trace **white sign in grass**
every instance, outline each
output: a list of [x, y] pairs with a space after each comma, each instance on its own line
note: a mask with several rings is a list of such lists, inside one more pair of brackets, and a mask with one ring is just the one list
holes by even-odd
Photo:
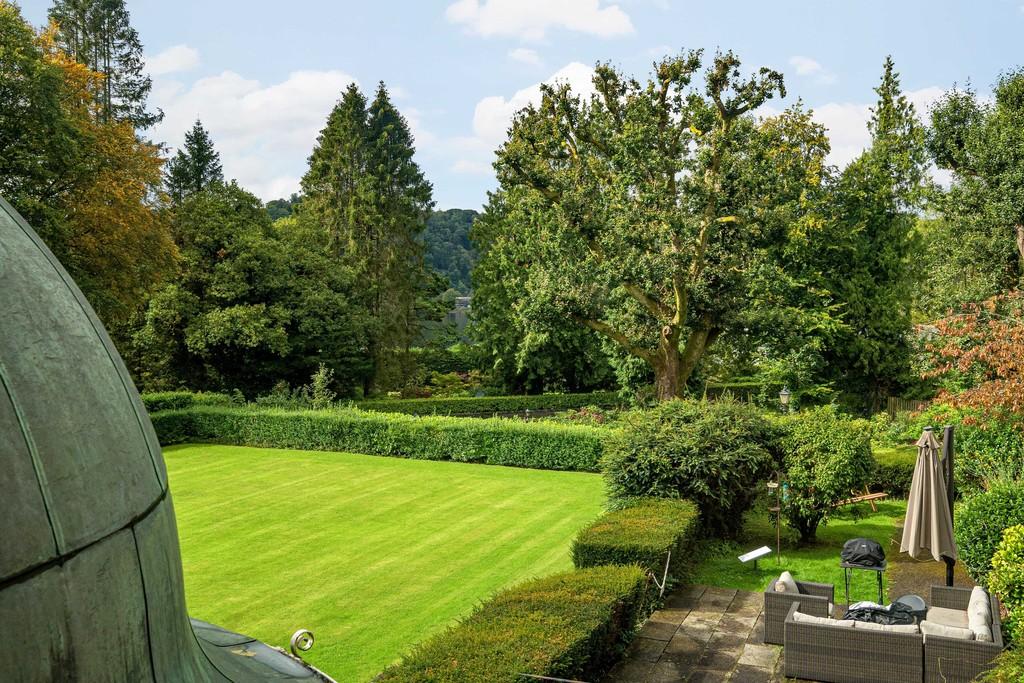
[[768, 555], [772, 552], [770, 546], [763, 546], [759, 548], [742, 555], [738, 559], [745, 564], [753, 559], [755, 571], [757, 568], [757, 560], [762, 557]]

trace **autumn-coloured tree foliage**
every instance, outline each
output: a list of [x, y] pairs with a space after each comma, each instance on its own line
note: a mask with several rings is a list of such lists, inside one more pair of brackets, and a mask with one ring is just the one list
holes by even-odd
[[967, 305], [959, 312], [936, 321], [938, 336], [928, 346], [934, 366], [924, 374], [942, 379], [944, 386], [940, 400], [958, 407], [977, 409], [983, 414], [993, 416], [1009, 414], [1024, 417], [1024, 290], [1014, 290], [979, 303]]

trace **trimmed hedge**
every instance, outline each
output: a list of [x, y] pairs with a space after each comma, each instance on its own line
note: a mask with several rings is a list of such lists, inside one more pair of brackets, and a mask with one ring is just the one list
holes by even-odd
[[151, 413], [168, 410], [175, 410], [206, 405], [230, 405], [232, 401], [228, 395], [217, 393], [180, 391], [143, 393], [141, 397], [146, 410]]
[[913, 446], [899, 446], [895, 447], [873, 447], [873, 454], [875, 461], [875, 465], [869, 485], [871, 490], [884, 491], [895, 497], [906, 497], [909, 493], [917, 456], [917, 448]]
[[369, 454], [435, 460], [450, 460], [555, 470], [598, 471], [606, 430], [590, 427], [491, 418], [473, 419], [446, 417], [423, 417], [365, 412], [352, 409], [310, 410], [298, 411], [235, 407], [199, 407], [191, 409], [156, 413], [150, 417], [163, 445], [193, 441], [265, 447], [354, 452]]
[[495, 413], [513, 413], [528, 410], [561, 411], [589, 406], [610, 407], [621, 405], [622, 401], [616, 391], [606, 391], [576, 394], [550, 394], [507, 396], [463, 397], [410, 399], [359, 400], [354, 405], [361, 410], [416, 415], [491, 415]]
[[698, 513], [693, 503], [683, 500], [642, 498], [628, 507], [607, 513], [579, 532], [572, 546], [572, 555], [575, 566], [581, 568], [612, 564], [620, 565], [637, 564], [661, 579], [665, 569], [665, 560], [670, 551], [669, 581], [676, 584], [683, 579], [699, 528]]
[[524, 674], [596, 681], [621, 655], [647, 610], [647, 577], [638, 566], [604, 566], [563, 573], [531, 581], [498, 593], [463, 621], [417, 647], [398, 664], [387, 669], [375, 680], [390, 683], [464, 683], [520, 683]]

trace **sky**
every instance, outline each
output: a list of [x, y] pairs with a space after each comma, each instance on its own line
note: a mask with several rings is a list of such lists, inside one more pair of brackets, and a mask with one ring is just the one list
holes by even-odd
[[[133, 23], [140, 34], [153, 84], [150, 103], [166, 112], [164, 120], [149, 134], [174, 149], [198, 116], [210, 132], [222, 158], [225, 174], [267, 201], [297, 191], [317, 135], [344, 88], [354, 80], [369, 97], [383, 80], [416, 136], [416, 159], [433, 184], [437, 208], [480, 208], [495, 185], [492, 162], [515, 110], [539, 98], [539, 84], [556, 78], [586, 89], [593, 64], [606, 61], [639, 78], [646, 78], [656, 58], [693, 48], [733, 50], [751, 71], [765, 65], [785, 74], [788, 98], [770, 103], [771, 112], [801, 99], [828, 129], [833, 149], [830, 161], [840, 166], [856, 156], [869, 139], [865, 125], [886, 54], [893, 56], [907, 94], [922, 113], [948, 88], [969, 83], [982, 95], [989, 94], [1000, 73], [1024, 65], [1024, 0], [737, 0], [712, 2], [689, 0], [399, 0], [390, 1], [298, 0], [127, 0]], [[45, 23], [50, 0], [20, 0], [26, 18], [37, 26]]]

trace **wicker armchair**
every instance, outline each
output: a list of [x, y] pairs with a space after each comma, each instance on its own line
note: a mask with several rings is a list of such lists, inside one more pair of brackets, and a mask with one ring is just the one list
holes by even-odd
[[[930, 635], [924, 637], [924, 682], [929, 683], [967, 683], [992, 666], [992, 661], [1002, 650], [1004, 646], [1001, 631], [1001, 623], [998, 600], [990, 595], [991, 624], [993, 641], [962, 640]], [[931, 606], [960, 610], [967, 610], [972, 589], [953, 587], [931, 586]]]
[[923, 678], [923, 643], [921, 633], [909, 634], [843, 627], [795, 621], [792, 615], [798, 611], [806, 613], [801, 602], [793, 602], [784, 623], [784, 664], [786, 677], [834, 683], [917, 683]]
[[784, 641], [784, 624], [791, 606], [796, 602], [802, 603], [801, 613], [829, 618], [830, 605], [834, 603], [834, 585], [796, 581], [799, 593], [779, 592], [774, 591], [774, 578], [764, 590], [764, 642], [781, 645]]

